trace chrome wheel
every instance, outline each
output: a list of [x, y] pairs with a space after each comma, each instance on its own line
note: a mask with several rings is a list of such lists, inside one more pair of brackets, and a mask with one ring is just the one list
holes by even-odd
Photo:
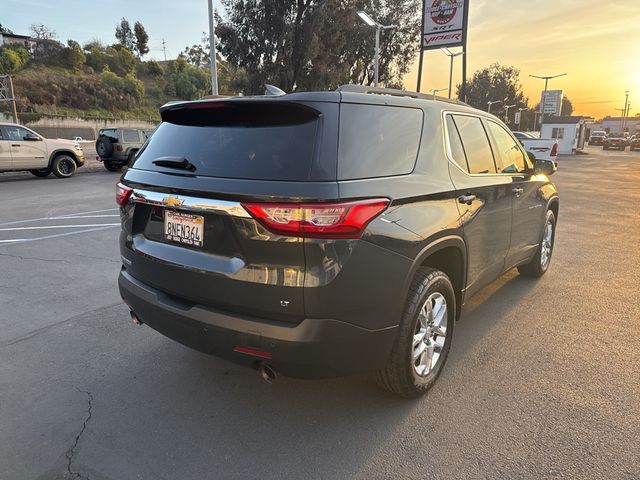
[[413, 344], [412, 359], [415, 372], [420, 376], [426, 376], [434, 369], [440, 358], [443, 351], [446, 339], [448, 314], [447, 309], [447, 303], [445, 298], [440, 292], [433, 292], [426, 300], [420, 310], [413, 339]]
[[542, 242], [540, 260], [542, 268], [545, 269], [548, 265], [550, 261], [552, 251], [553, 241], [553, 225], [551, 221], [547, 221], [544, 233]]

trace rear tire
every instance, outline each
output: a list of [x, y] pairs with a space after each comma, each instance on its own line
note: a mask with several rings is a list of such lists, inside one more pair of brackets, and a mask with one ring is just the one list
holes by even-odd
[[48, 168], [30, 170], [30, 173], [37, 177], [45, 177], [49, 176], [52, 172], [51, 168], [46, 167]]
[[455, 322], [456, 312], [455, 296], [452, 284], [445, 273], [431, 268], [420, 268], [410, 288], [397, 335], [388, 364], [381, 370], [376, 373], [376, 382], [385, 389], [402, 397], [415, 398], [426, 393], [438, 377], [447, 358], [451, 345]]
[[121, 170], [123, 165], [114, 163], [112, 161], [108, 160], [103, 160], [103, 164], [106, 170], [107, 170], [111, 172], [117, 172]]
[[73, 176], [77, 168], [75, 161], [71, 156], [62, 154], [55, 157], [52, 164], [52, 170], [55, 176], [59, 178], [69, 178]]
[[[518, 270], [521, 275], [531, 277], [541, 277], [549, 268], [552, 257], [555, 238], [556, 222], [555, 215], [552, 210], [548, 210], [546, 215], [545, 224], [540, 243], [532, 260], [528, 264], [517, 266]], [[551, 229], [549, 234], [549, 228]]]

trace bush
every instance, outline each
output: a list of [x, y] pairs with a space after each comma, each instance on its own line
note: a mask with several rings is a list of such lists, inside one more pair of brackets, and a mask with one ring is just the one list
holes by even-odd
[[28, 58], [28, 53], [25, 48], [21, 49], [27, 54], [25, 59], [19, 50], [4, 48], [0, 48], [0, 74], [9, 74], [14, 73], [23, 68], [26, 63], [26, 59]]

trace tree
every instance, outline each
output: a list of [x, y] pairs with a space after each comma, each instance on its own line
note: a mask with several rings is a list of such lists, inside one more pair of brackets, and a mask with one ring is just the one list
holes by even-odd
[[75, 70], [79, 70], [86, 61], [86, 56], [82, 48], [79, 43], [73, 40], [68, 40], [67, 45], [69, 46], [66, 50], [67, 61], [68, 67]]
[[561, 115], [564, 116], [569, 116], [573, 114], [574, 109], [573, 105], [571, 101], [568, 97], [564, 96], [563, 95], [561, 110]]
[[[408, 70], [413, 60], [419, 35], [419, 5], [413, 0], [262, 0], [222, 0], [225, 11], [225, 21], [217, 15], [216, 35], [219, 39], [219, 51], [232, 68], [248, 72], [235, 82], [234, 88], [245, 93], [262, 92], [264, 83], [272, 83], [287, 91], [301, 90], [332, 89], [343, 83], [357, 83], [372, 84], [373, 78], [374, 30], [361, 22], [356, 13], [359, 8], [375, 13], [377, 21], [384, 24], [397, 24], [398, 28], [384, 31], [381, 36], [380, 81], [388, 86], [401, 85], [401, 78]], [[194, 53], [194, 59], [202, 52]]]
[[56, 31], [53, 29], [43, 24], [32, 24], [30, 27], [30, 31], [33, 37], [40, 40], [54, 40], [57, 36]]
[[135, 49], [139, 57], [141, 57], [148, 53], [149, 51], [148, 43], [149, 37], [144, 27], [140, 21], [136, 21], [134, 27], [135, 45]]
[[[514, 105], [510, 109], [510, 119], [517, 109], [522, 108], [526, 108], [528, 103], [528, 98], [524, 96], [519, 78], [519, 70], [512, 66], [503, 66], [498, 63], [494, 63], [488, 67], [475, 72], [472, 79], [467, 82], [467, 95], [466, 102], [473, 107], [487, 111], [489, 101], [499, 101], [502, 102], [492, 107], [492, 113], [499, 115], [503, 112], [506, 105]], [[457, 90], [459, 97], [461, 88], [459, 84]]]
[[134, 51], [136, 38], [134, 33], [131, 28], [128, 20], [123, 17], [120, 22], [116, 27], [115, 36], [118, 41], [119, 45], [131, 51]]
[[26, 64], [28, 57], [28, 53], [26, 49], [22, 48], [20, 50], [16, 49], [6, 48], [0, 48], [0, 74], [11, 74], [21, 69]]
[[4, 27], [1, 23], [0, 26], [0, 33], [5, 34], [13, 34], [14, 32], [10, 29], [6, 27]]

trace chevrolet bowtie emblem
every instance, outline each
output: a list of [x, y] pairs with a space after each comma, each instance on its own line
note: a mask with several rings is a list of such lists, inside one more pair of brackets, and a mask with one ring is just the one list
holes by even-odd
[[172, 207], [176, 207], [181, 206], [184, 202], [184, 200], [182, 200], [176, 197], [170, 196], [163, 198], [163, 203], [164, 205]]

